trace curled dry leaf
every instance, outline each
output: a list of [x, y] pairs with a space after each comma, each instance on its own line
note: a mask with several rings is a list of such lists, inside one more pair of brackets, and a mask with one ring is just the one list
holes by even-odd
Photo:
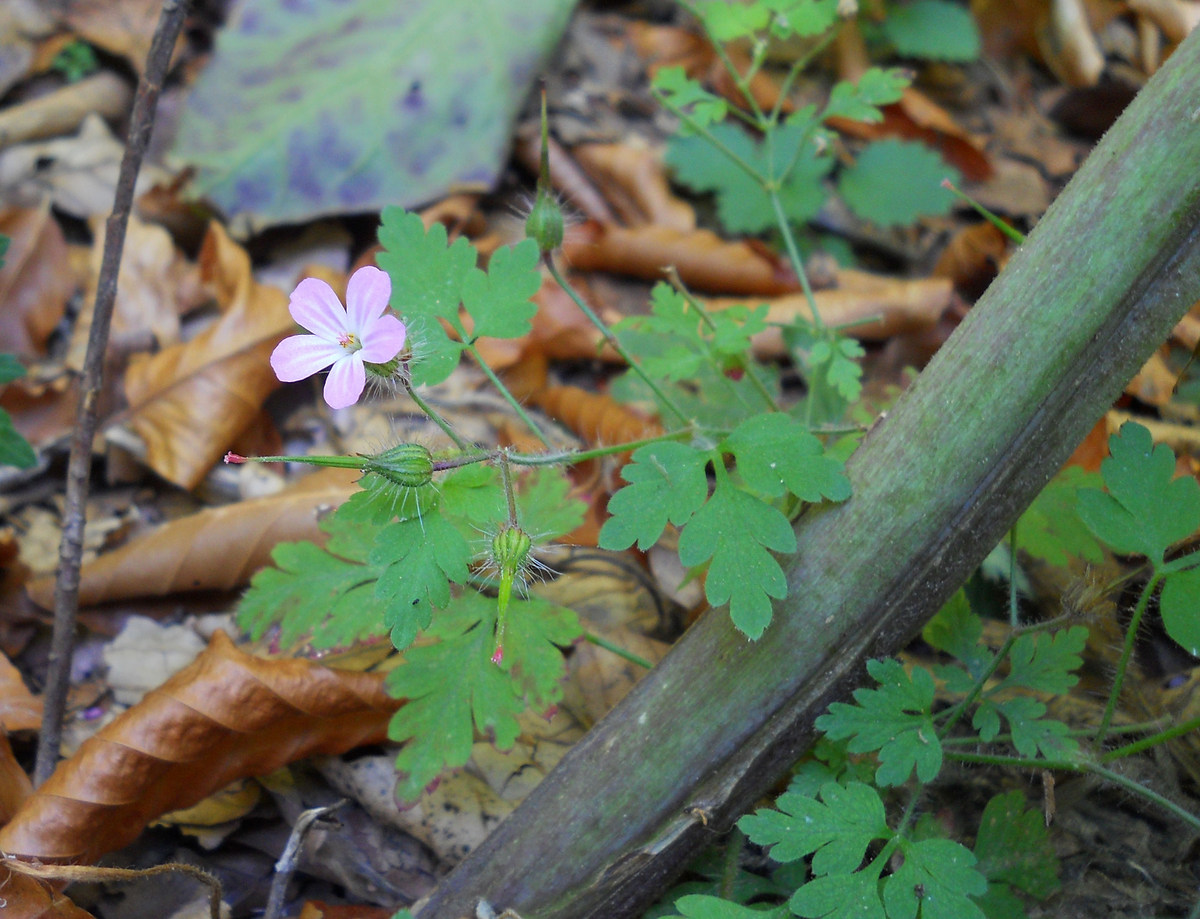
[[[150, 597], [197, 590], [229, 590], [246, 583], [255, 572], [269, 563], [270, 552], [277, 543], [288, 540], [323, 540], [317, 525], [320, 510], [340, 505], [352, 494], [357, 471], [331, 468], [314, 472], [279, 494], [197, 512], [164, 525], [86, 564], [81, 571], [79, 603], [89, 605], [136, 597]], [[29, 596], [43, 608], [53, 608], [54, 579], [47, 575], [28, 584]]]
[[5, 919], [94, 919], [92, 914], [75, 905], [68, 897], [55, 891], [49, 883], [30, 876], [13, 871], [0, 862], [0, 899]]
[[188, 807], [238, 778], [268, 773], [296, 760], [316, 754], [336, 755], [360, 745], [384, 740], [388, 720], [399, 704], [386, 695], [380, 675], [337, 671], [303, 660], [264, 660], [241, 652], [223, 632], [216, 632], [206, 650], [192, 663], [82, 744], [26, 802], [0, 834], [0, 850], [21, 857], [87, 864], [135, 839], [149, 821], [166, 812]]
[[569, 428], [589, 445], [599, 446], [620, 443], [658, 435], [664, 432], [658, 423], [617, 402], [610, 395], [594, 393], [574, 386], [549, 386], [533, 394], [530, 401], [555, 420]]
[[602, 184], [603, 191], [624, 224], [631, 226], [652, 224], [685, 233], [696, 228], [695, 210], [689, 204], [672, 193], [659, 153], [644, 146], [627, 143], [594, 143], [577, 145], [572, 152], [576, 159], [593, 178]]
[[752, 240], [730, 242], [705, 229], [683, 231], [666, 226], [648, 225], [633, 228], [589, 222], [569, 229], [562, 249], [567, 261], [575, 269], [613, 272], [651, 280], [664, 280], [669, 266], [675, 267], [685, 285], [696, 290], [753, 296], [771, 296], [798, 290], [800, 285], [784, 260], [764, 245]]
[[125, 376], [125, 389], [130, 408], [125, 423], [145, 444], [145, 462], [160, 475], [183, 488], [192, 489], [231, 445], [239, 432], [255, 417], [266, 397], [280, 385], [270, 367], [268, 358], [275, 345], [295, 327], [287, 308], [288, 296], [281, 289], [257, 283], [252, 276], [249, 256], [214, 222], [199, 255], [202, 278], [215, 292], [224, 314], [209, 328], [191, 340], [130, 364]]
[[[109, 346], [127, 352], [174, 346], [180, 340], [180, 316], [203, 303], [210, 296], [202, 290], [197, 270], [183, 258], [164, 229], [130, 215], [120, 269], [120, 280], [114, 304]], [[93, 218], [94, 241], [90, 254], [90, 272], [83, 302], [84, 308], [75, 324], [67, 365], [79, 371], [83, 367], [104, 251], [106, 224]]]
[[[858, 338], [876, 340], [931, 328], [954, 300], [952, 281], [942, 278], [903, 280], [847, 269], [837, 272], [838, 284], [836, 288], [814, 292], [817, 308], [825, 325], [842, 328], [846, 333]], [[787, 324], [799, 316], [809, 320], [811, 312], [803, 294], [792, 294], [764, 301], [768, 306], [767, 323]], [[780, 329], [771, 327], [753, 339], [755, 354], [764, 358], [776, 358], [785, 355]], [[700, 298], [709, 309], [720, 309], [747, 302], [744, 298]]]
[[0, 825], [7, 823], [33, 791], [31, 781], [17, 760], [12, 749], [6, 732], [0, 732]]
[[20, 673], [4, 654], [0, 652], [0, 735], [23, 730], [35, 730], [40, 728], [42, 717], [42, 704], [40, 699], [36, 697], [28, 690]]
[[62, 233], [48, 206], [30, 209], [9, 209], [0, 214], [0, 233], [11, 239], [0, 273], [0, 341], [2, 350], [28, 359], [45, 356], [47, 339], [63, 317], [67, 302], [76, 290], [75, 278], [69, 268], [68, 249]]

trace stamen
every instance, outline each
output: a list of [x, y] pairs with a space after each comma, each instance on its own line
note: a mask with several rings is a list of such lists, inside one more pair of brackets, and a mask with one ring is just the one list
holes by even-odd
[[358, 338], [355, 334], [348, 332], [343, 332], [338, 339], [339, 345], [348, 351], [355, 351], [360, 350], [362, 346]]

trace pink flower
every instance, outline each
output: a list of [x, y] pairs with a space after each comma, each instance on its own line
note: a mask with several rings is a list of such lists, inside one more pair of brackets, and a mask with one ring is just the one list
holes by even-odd
[[405, 344], [406, 327], [400, 319], [384, 312], [390, 300], [391, 288], [389, 275], [375, 267], [367, 266], [356, 271], [349, 280], [346, 295], [347, 307], [343, 307], [330, 286], [320, 279], [306, 278], [300, 282], [290, 297], [289, 310], [296, 322], [313, 334], [290, 336], [273, 350], [270, 361], [276, 375], [282, 382], [295, 382], [330, 367], [324, 389], [324, 398], [331, 408], [342, 408], [354, 404], [361, 395], [365, 385], [365, 363], [385, 364], [397, 356]]

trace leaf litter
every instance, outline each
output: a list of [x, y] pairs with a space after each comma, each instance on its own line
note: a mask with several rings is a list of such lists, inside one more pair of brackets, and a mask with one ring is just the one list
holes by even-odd
[[[4, 797], [10, 815], [22, 798], [30, 798], [23, 816], [0, 831], [0, 850], [91, 861], [102, 851], [138, 840], [147, 821], [214, 791], [233, 777], [260, 775], [312, 751], [337, 752], [364, 740], [382, 740], [380, 714], [393, 703], [380, 692], [381, 675], [330, 670], [302, 660], [249, 658], [223, 637], [216, 637], [189, 670], [150, 693], [154, 701], [110, 722], [69, 761], [54, 785], [31, 795], [12, 766], [26, 756], [36, 698], [15, 682], [5, 696], [20, 757], [0, 755], [5, 766]], [[119, 377], [127, 404], [106, 414], [109, 422], [132, 431], [141, 443], [132, 462], [145, 501], [173, 515], [165, 481], [210, 500], [223, 492], [211, 470], [216, 459], [251, 429], [279, 425], [276, 437], [303, 447], [351, 442], [370, 426], [365, 414], [333, 417], [273, 401], [270, 423], [259, 411], [277, 383], [254, 369], [278, 339], [292, 330], [281, 290], [255, 280], [264, 268], [214, 221], [199, 255], [181, 253], [144, 265], [146, 290], [165, 292], [142, 303], [138, 325], [155, 331], [142, 353], [129, 357]], [[644, 96], [633, 84], [601, 82], [617, 68], [595, 52], [597, 34], [643, 68], [634, 48], [661, 58], [667, 48], [694, 74], [712, 69], [712, 51], [686, 31], [582, 10], [565, 39], [568, 53], [578, 54], [587, 91], [571, 93], [568, 78], [555, 67], [548, 82], [567, 138], [584, 123], [609, 127], [603, 144], [567, 150], [617, 222], [591, 221], [575, 228], [566, 245], [572, 268], [586, 279], [603, 271], [628, 276], [636, 297], [600, 278], [592, 289], [598, 306], [617, 316], [630, 313], [629, 303], [647, 302], [645, 282], [658, 279], [661, 264], [675, 263], [686, 285], [712, 295], [711, 304], [742, 303], [749, 294], [768, 304], [769, 321], [805, 309], [778, 258], [756, 241], [721, 237], [699, 227], [693, 206], [671, 192], [662, 165], [643, 143], [656, 130]], [[523, 716], [502, 729], [516, 741], [512, 752], [498, 757], [491, 745], [472, 737], [456, 739], [469, 752], [467, 766], [446, 780], [412, 812], [395, 810], [393, 754], [370, 759], [318, 761], [323, 786], [354, 796], [365, 814], [412, 835], [434, 855], [411, 856], [420, 869], [383, 889], [415, 899], [443, 871], [468, 851], [556, 759], [636, 678], [636, 671], [585, 644], [573, 652], [571, 681], [562, 689], [561, 709], [550, 721]], [[125, 620], [143, 596], [168, 597], [176, 608], [150, 606], [145, 609], [173, 620], [192, 608], [191, 592], [235, 589], [247, 582], [275, 542], [318, 536], [317, 522], [350, 493], [345, 476], [324, 486], [315, 480], [286, 495], [184, 513], [157, 530], [121, 545], [123, 525], [111, 527], [98, 561], [84, 573], [85, 604], [106, 604], [103, 615]], [[44, 235], [59, 230], [48, 205], [82, 218], [107, 211], [119, 151], [103, 126], [90, 121], [78, 136], [0, 151], [0, 191], [5, 202], [20, 201], [30, 210], [5, 209], [15, 239], [36, 238], [43, 275], [21, 277], [13, 289], [36, 304], [26, 308], [6, 296], [0, 319], [20, 332], [4, 336], [4, 347], [36, 364], [38, 385], [65, 378], [62, 322], [79, 324], [70, 297], [89, 287], [67, 263], [66, 241], [46, 256]], [[885, 135], [932, 140], [969, 177], [1001, 182], [1014, 162], [1033, 158], [1042, 168], [1019, 203], [980, 184], [977, 197], [1014, 217], [1035, 217], [1084, 145], [1056, 135], [1047, 150], [1044, 121], [1028, 120], [1037, 130], [1014, 131], [1014, 113], [995, 105], [982, 116], [964, 116], [948, 90], [931, 86], [928, 93], [907, 92], [884, 121]], [[609, 441], [650, 421], [616, 415], [626, 410], [597, 390], [596, 358], [608, 359], [590, 328], [551, 325], [552, 295], [546, 285], [533, 296], [539, 312], [490, 317], [504, 333], [528, 327], [507, 353], [510, 367], [552, 359], [551, 375], [530, 386], [530, 402], [573, 428], [584, 444]], [[959, 306], [962, 292], [1006, 256], [994, 246], [975, 265], [945, 269], [944, 280], [838, 270], [817, 297], [823, 315], [842, 323], [881, 316], [861, 337], [880, 341], [870, 356], [880, 375], [868, 385], [883, 385], [887, 351], [913, 348], [931, 339]], [[655, 660], [679, 620], [697, 611], [677, 609], [628, 557], [581, 546], [562, 551], [553, 563], [561, 575], [530, 589], [554, 602], [592, 612], [591, 627]], [[817, 221], [888, 259], [903, 253], [913, 264], [941, 250], [944, 236], [970, 230], [951, 221], [889, 238], [844, 216], [813, 211]], [[1144, 716], [1173, 710], [1182, 719], [1195, 710], [1195, 672], [1175, 662], [1138, 676], [1130, 693], [1141, 697]], [[496, 442], [504, 413], [491, 403], [484, 416], [479, 376], [447, 359], [434, 376], [445, 374], [445, 396], [481, 442]], [[166, 293], [192, 297], [178, 273], [181, 264], [204, 275], [218, 318], [198, 334], [181, 330], [175, 342], [180, 310]], [[276, 813], [291, 813], [318, 794], [311, 769], [300, 764], [263, 782]], [[19, 483], [4, 498], [5, 527], [21, 541], [24, 508], [52, 508], [52, 490]], [[113, 38], [82, 30], [84, 38], [139, 65], [144, 32]], [[318, 203], [264, 218], [256, 203], [239, 222], [240, 228], [346, 210]], [[20, 896], [43, 898], [37, 909], [48, 915], [79, 915], [82, 911], [35, 884]], [[333, 873], [351, 901], [371, 902], [381, 888], [345, 872]], [[1066, 832], [1082, 839], [1107, 798], [1101, 797], [1078, 817], [1064, 818]], [[1089, 80], [1085, 50], [1081, 65], [1044, 61], [1071, 85]], [[132, 466], [119, 455], [130, 440], [115, 437], [103, 450], [102, 464], [111, 471]], [[474, 199], [474, 215], [490, 233], [505, 233], [489, 202]], [[25, 639], [3, 649], [30, 674], [36, 667], [22, 660], [37, 648]], [[500, 169], [494, 164], [458, 172], [490, 186]], [[414, 407], [392, 400], [383, 435]], [[759, 355], [781, 355], [785, 343], [764, 338], [755, 342]], [[53, 456], [61, 429], [34, 442], [43, 456]], [[352, 209], [376, 210], [401, 198], [393, 193], [365, 205], [357, 198]], [[28, 582], [30, 593], [44, 606], [49, 604], [48, 582]], [[840, 76], [854, 73], [853, 47], [840, 49]], [[503, 107], [516, 112], [520, 93], [499, 86]], [[24, 83], [3, 100], [8, 108], [27, 104]], [[1087, 46], [1095, 37], [1077, 30], [1063, 46]], [[567, 418], [579, 404], [604, 421]], [[327, 880], [311, 887], [313, 897], [337, 895]], [[19, 581], [3, 586], [6, 604], [27, 586]], [[32, 413], [13, 408], [17, 428], [33, 423]], [[190, 691], [214, 706], [179, 706]], [[370, 780], [354, 776], [357, 763], [374, 763]], [[689, 557], [720, 548], [718, 544], [685, 547]], [[993, 135], [1002, 142], [983, 153], [978, 138]], [[1146, 691], [1156, 679], [1171, 682], [1157, 697]], [[1077, 900], [1098, 907], [1099, 894], [1080, 893]], [[9, 896], [30, 880], [12, 875]], [[755, 89], [770, 99], [771, 83], [759, 79]], [[457, 354], [458, 341], [447, 335], [442, 349]], [[441, 822], [437, 812], [463, 814], [459, 821]], [[261, 723], [264, 734], [245, 737], [247, 726]], [[646, 526], [658, 530], [683, 522], [682, 518]], [[97, 900], [96, 915], [109, 915], [111, 905]], [[264, 698], [261, 686], [275, 686], [280, 696]], [[411, 203], [437, 196], [428, 189], [414, 196]], [[498, 135], [492, 146], [504, 150], [509, 137]], [[1044, 56], [1049, 45], [1038, 43], [1029, 52]], [[652, 544], [648, 531], [628, 540]], [[1142, 861], [1157, 860], [1148, 841]], [[1083, 867], [1078, 876], [1085, 882], [1096, 869]], [[1188, 456], [1183, 471], [1194, 474], [1195, 461]], [[1085, 651], [1107, 661], [1103, 647]], [[273, 650], [310, 655], [311, 648]], [[99, 708], [118, 708], [103, 696]], [[746, 434], [746, 451], [759, 442]], [[84, 28], [67, 18], [64, 28]], [[555, 29], [559, 12], [546, 18]], [[1129, 823], [1108, 832], [1125, 834]], [[60, 267], [45, 272], [45, 260]], [[1190, 770], [1197, 779], [1194, 750]]]

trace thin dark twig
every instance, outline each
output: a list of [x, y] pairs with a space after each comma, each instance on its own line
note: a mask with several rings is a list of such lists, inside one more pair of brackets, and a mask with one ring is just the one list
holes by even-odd
[[55, 592], [54, 626], [44, 697], [44, 714], [34, 773], [34, 785], [41, 785], [54, 769], [59, 753], [76, 623], [83, 539], [93, 439], [97, 428], [97, 405], [126, 229], [133, 200], [136, 180], [153, 127], [157, 102], [173, 51], [188, 9], [188, 0], [164, 0], [145, 68], [136, 93], [111, 216], [107, 220], [103, 255], [82, 378], [76, 425], [73, 432], [67, 476], [63, 531]]

